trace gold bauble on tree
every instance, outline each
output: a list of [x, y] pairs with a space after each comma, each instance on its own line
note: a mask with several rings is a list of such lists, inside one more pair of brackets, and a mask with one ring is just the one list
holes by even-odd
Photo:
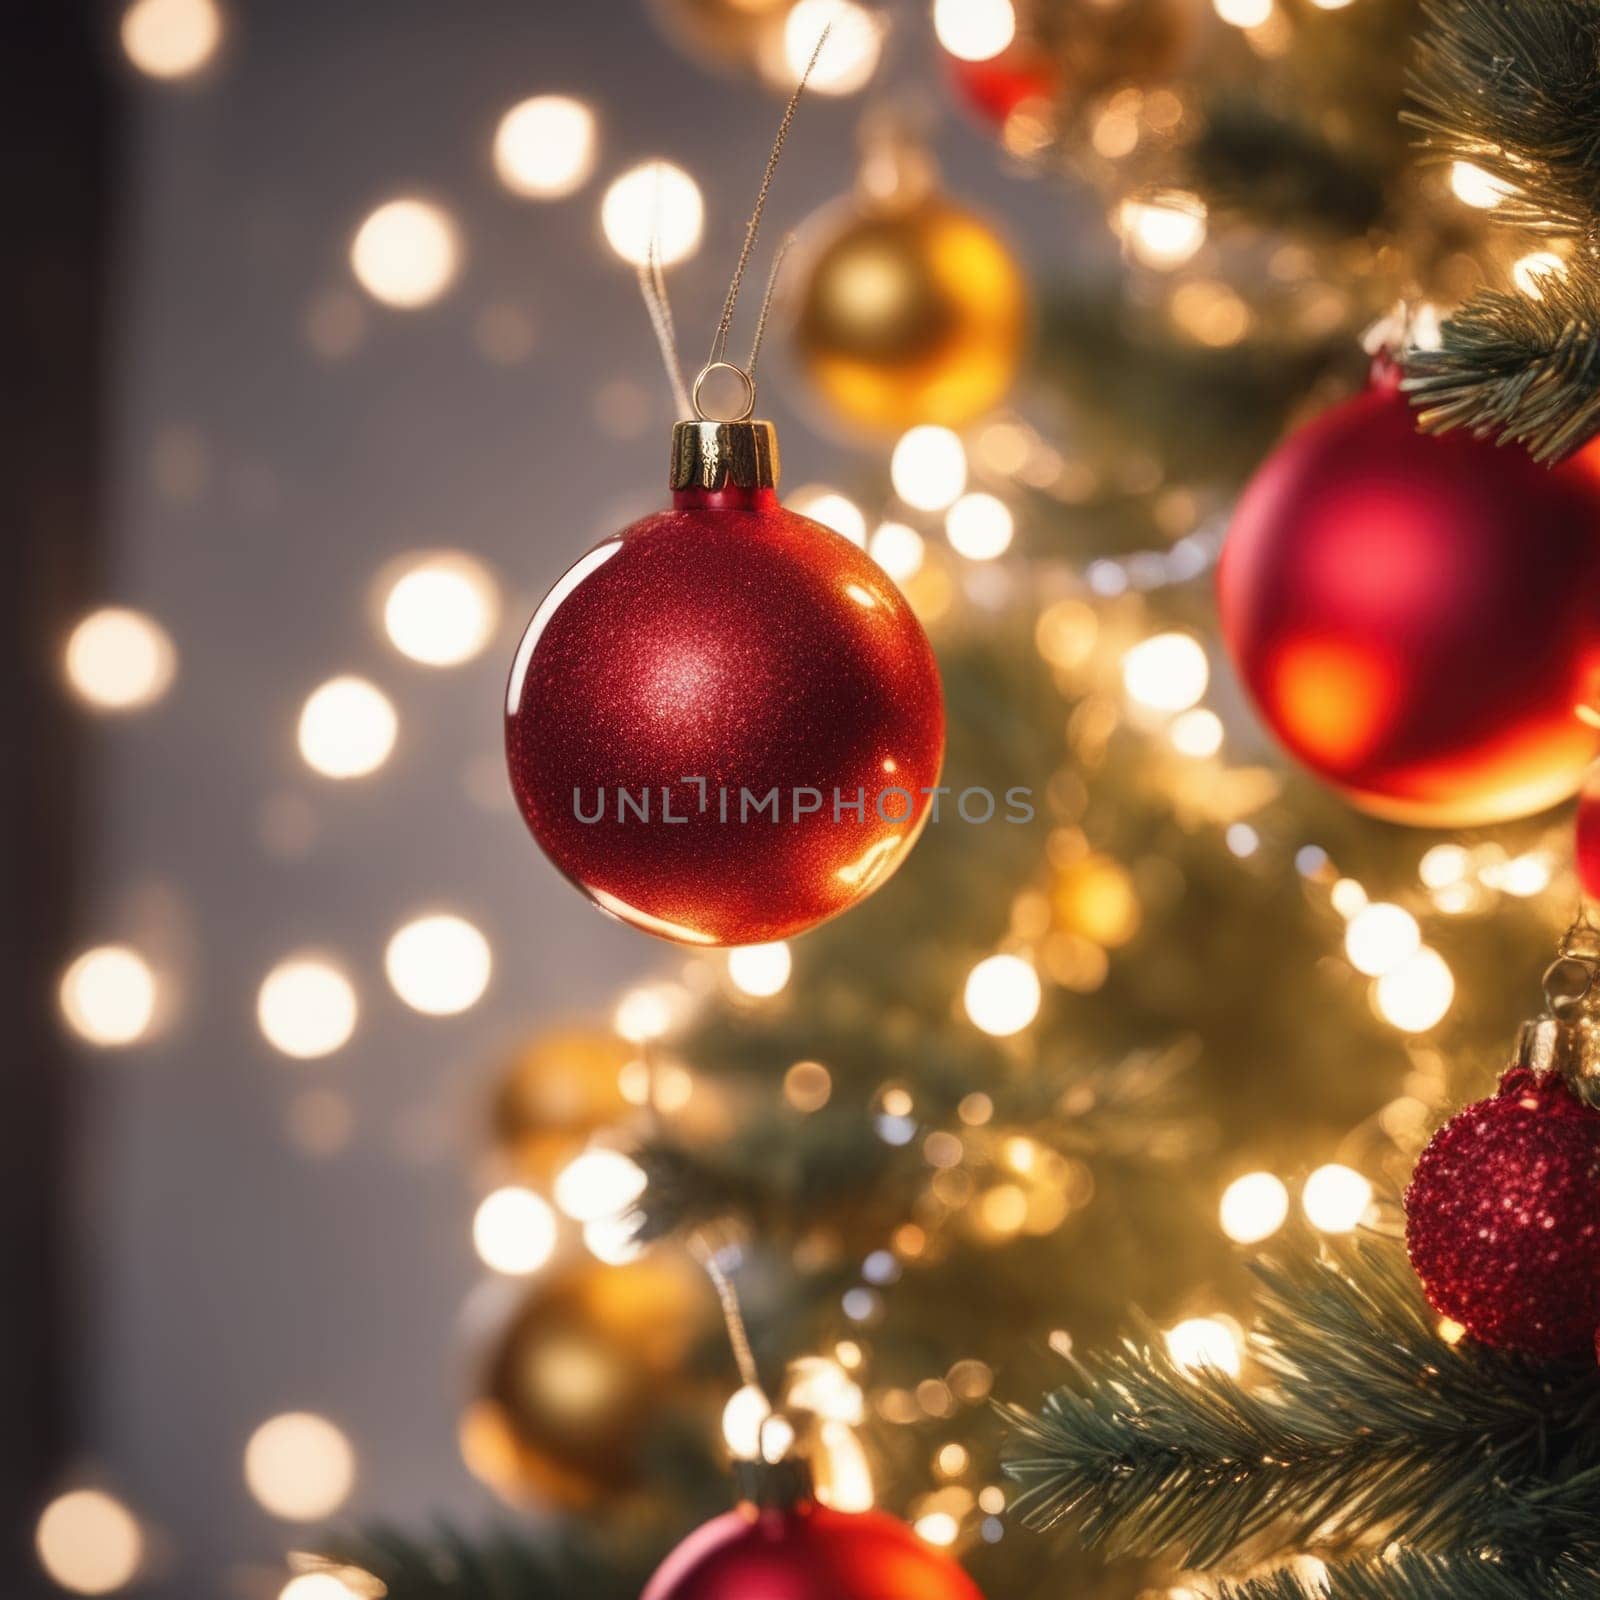
[[995, 406], [1010, 391], [1022, 359], [1028, 322], [1026, 280], [1010, 249], [987, 221], [939, 194], [932, 162], [900, 133], [871, 129], [856, 194], [819, 212], [803, 232], [792, 340], [798, 363], [836, 424], [891, 434], [925, 422], [960, 428]]
[[707, 1283], [686, 1264], [645, 1259], [618, 1266], [583, 1260], [537, 1280], [489, 1352], [478, 1397], [462, 1419], [461, 1446], [469, 1467], [505, 1498], [579, 1509], [628, 1491], [644, 1481], [651, 1451], [681, 1448], [687, 1440], [710, 1444], [717, 1408], [714, 1397], [689, 1372], [691, 1351], [716, 1327], [716, 1309]]
[[545, 1186], [565, 1164], [582, 1151], [595, 1133], [622, 1120], [631, 1112], [620, 1085], [620, 1074], [633, 1054], [629, 1045], [604, 1027], [572, 1025], [541, 1032], [517, 1051], [494, 1097], [492, 1112], [494, 1142], [523, 1178]]

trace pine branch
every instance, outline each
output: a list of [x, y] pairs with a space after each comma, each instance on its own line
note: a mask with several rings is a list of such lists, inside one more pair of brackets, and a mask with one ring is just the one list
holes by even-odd
[[1382, 1534], [1424, 1547], [1557, 1559], [1566, 1551], [1594, 1552], [1594, 1533], [1576, 1525], [1600, 1507], [1592, 1470], [1600, 1456], [1600, 1376], [1588, 1368], [1525, 1362], [1442, 1340], [1402, 1253], [1393, 1244], [1365, 1242], [1259, 1271], [1265, 1287], [1262, 1320], [1252, 1346], [1272, 1385], [1254, 1392], [1215, 1370], [1192, 1375], [1176, 1367], [1152, 1332], [1110, 1355], [1075, 1363], [1078, 1383], [1051, 1394], [1038, 1417], [1012, 1409], [1017, 1444], [1007, 1472], [1024, 1488], [1015, 1509], [1033, 1527], [1072, 1521], [1085, 1541], [1115, 1554], [1169, 1554], [1185, 1565], [1211, 1566], [1252, 1540], [1279, 1551]]
[[1504, 292], [1482, 292], [1443, 324], [1443, 348], [1408, 352], [1406, 384], [1425, 428], [1440, 433], [1459, 427], [1526, 445], [1537, 460], [1558, 460], [1600, 430], [1600, 278], [1576, 271], [1569, 276], [1545, 275], [1539, 282], [1540, 299]]
[[1475, 1556], [1432, 1557], [1406, 1550], [1391, 1560], [1373, 1559], [1331, 1566], [1323, 1583], [1312, 1589], [1298, 1573], [1290, 1570], [1221, 1587], [1222, 1600], [1308, 1600], [1312, 1595], [1332, 1600], [1594, 1600], [1600, 1592], [1600, 1568], [1566, 1562], [1514, 1566], [1489, 1562]]
[[1501, 221], [1547, 233], [1593, 236], [1600, 216], [1600, 9], [1590, 0], [1431, 0], [1409, 87], [1416, 106], [1404, 119], [1423, 131], [1422, 148], [1442, 159], [1471, 161], [1512, 190], [1496, 212]]

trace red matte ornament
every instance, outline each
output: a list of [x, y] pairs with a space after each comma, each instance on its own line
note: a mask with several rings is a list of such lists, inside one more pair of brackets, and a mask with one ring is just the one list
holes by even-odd
[[1569, 1357], [1594, 1349], [1600, 1326], [1600, 1114], [1578, 1098], [1559, 1074], [1518, 1067], [1505, 1073], [1497, 1094], [1468, 1106], [1436, 1133], [1419, 1160], [1405, 1197], [1407, 1249], [1431, 1305], [1484, 1344], [1540, 1357]]
[[1219, 567], [1221, 627], [1232, 659], [1268, 726], [1290, 752], [1364, 811], [1429, 827], [1481, 825], [1534, 813], [1571, 795], [1596, 752], [1597, 734], [1573, 714], [1600, 691], [1600, 443], [1550, 469], [1522, 451], [1457, 432], [1440, 437], [1419, 432], [1394, 368], [1381, 363], [1367, 392], [1328, 411], [1285, 441], [1259, 469], [1237, 505]]
[[[925, 633], [893, 581], [864, 552], [824, 526], [778, 505], [774, 463], [740, 473], [752, 486], [691, 484], [674, 492], [673, 509], [648, 516], [590, 550], [556, 584], [530, 621], [511, 671], [506, 724], [510, 779], [524, 819], [551, 861], [601, 908], [659, 937], [696, 945], [735, 945], [789, 938], [851, 907], [887, 879], [909, 852], [927, 816], [943, 753], [944, 715], [939, 675]], [[684, 423], [691, 467], [712, 477], [754, 444], [776, 453], [768, 424]]]
[[974, 62], [947, 54], [947, 66], [953, 84], [963, 100], [986, 121], [1001, 127], [1018, 107], [1030, 100], [1049, 101], [1061, 90], [1061, 72], [1055, 56], [1033, 42], [1018, 40], [994, 57]]
[[645, 1589], [641, 1600], [984, 1600], [974, 1583], [953, 1560], [922, 1543], [904, 1524], [881, 1512], [843, 1513], [805, 1501], [791, 1508], [757, 1510], [749, 1505], [704, 1524], [669, 1555]]

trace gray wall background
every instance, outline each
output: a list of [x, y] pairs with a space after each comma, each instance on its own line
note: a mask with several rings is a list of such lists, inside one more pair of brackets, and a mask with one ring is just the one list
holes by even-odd
[[[176, 687], [153, 711], [96, 725], [94, 773], [81, 822], [94, 886], [82, 941], [134, 937], [177, 983], [171, 1024], [147, 1046], [88, 1060], [80, 1189], [87, 1464], [158, 1532], [155, 1593], [275, 1594], [294, 1533], [254, 1505], [240, 1473], [243, 1444], [259, 1421], [286, 1408], [324, 1411], [348, 1432], [360, 1459], [352, 1513], [419, 1522], [438, 1511], [485, 1517], [489, 1500], [460, 1466], [453, 1435], [464, 1387], [462, 1305], [480, 1278], [468, 1237], [483, 1148], [483, 1101], [503, 1048], [536, 1022], [610, 1003], [620, 983], [671, 954], [589, 910], [538, 856], [503, 793], [499, 700], [512, 643], [542, 589], [591, 541], [661, 502], [669, 405], [633, 277], [601, 245], [596, 210], [606, 180], [632, 161], [660, 153], [691, 169], [707, 194], [706, 243], [671, 279], [688, 350], [708, 336], [779, 109], [759, 88], [702, 72], [667, 45], [634, 0], [232, 0], [226, 53], [199, 84], [128, 80], [115, 289], [109, 599], [147, 608], [171, 630], [181, 655]], [[474, 551], [498, 572], [507, 604], [497, 645], [468, 667], [439, 672], [409, 663], [386, 644], [369, 605], [373, 575], [393, 554], [434, 545]], [[402, 191], [433, 194], [462, 222], [468, 264], [453, 293], [422, 313], [391, 312], [362, 299], [345, 266], [349, 234], [371, 206]], [[556, 205], [519, 201], [499, 188], [487, 152], [500, 113], [545, 89], [581, 94], [601, 115], [601, 165], [587, 190]], [[381, 972], [386, 937], [416, 907], [456, 907], [492, 939], [496, 974], [484, 1002], [458, 1019], [426, 1019], [395, 999]], [[336, 950], [358, 980], [363, 1018], [349, 1046], [321, 1063], [295, 1064], [266, 1045], [253, 1020], [257, 984], [277, 958], [304, 944]], [[946, 108], [938, 133], [948, 186], [1002, 216], [1039, 277], [1098, 223], [1049, 184], [1004, 178], [996, 146]], [[369, 675], [394, 698], [402, 722], [395, 755], [376, 776], [342, 785], [317, 778], [297, 757], [294, 723], [306, 692], [341, 670]], [[814, 99], [803, 113], [774, 201], [769, 237], [850, 185], [859, 100]], [[782, 423], [787, 483], [821, 477], [846, 486], [867, 461], [791, 415], [781, 352], [773, 351], [761, 409]], [[887, 77], [940, 107], [921, 5], [904, 5], [886, 62]], [[473, 331], [486, 307], [520, 307], [537, 330], [531, 355], [513, 366], [485, 360]], [[315, 1157], [291, 1135], [308, 1090], [332, 1095], [351, 1118], [347, 1147]], [[310, 308], [331, 293], [357, 306], [362, 336], [341, 360], [318, 356], [305, 333]], [[630, 439], [596, 420], [601, 392], [622, 380], [649, 397]]]

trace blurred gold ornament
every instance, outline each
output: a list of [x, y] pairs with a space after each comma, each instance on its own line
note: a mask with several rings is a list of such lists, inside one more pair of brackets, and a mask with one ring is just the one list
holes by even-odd
[[661, 29], [682, 54], [702, 66], [772, 77], [783, 58], [784, 24], [795, 0], [651, 0], [650, 8]]
[[535, 1500], [575, 1509], [631, 1489], [639, 1479], [651, 1439], [683, 1431], [715, 1433], [716, 1397], [700, 1394], [685, 1369], [692, 1347], [712, 1328], [715, 1312], [708, 1285], [688, 1267], [647, 1258], [622, 1265], [583, 1262], [536, 1283], [489, 1356], [480, 1397], [469, 1407], [461, 1423], [461, 1451], [472, 1471], [510, 1501]]
[[577, 1025], [541, 1033], [519, 1050], [495, 1097], [492, 1113], [495, 1144], [511, 1158], [521, 1176], [543, 1185], [586, 1147], [594, 1133], [625, 1118], [631, 1110], [620, 1084], [620, 1076], [632, 1054], [631, 1046], [607, 1029]]
[[794, 348], [801, 367], [837, 422], [893, 434], [927, 422], [959, 428], [996, 405], [1012, 386], [1022, 357], [1027, 325], [1027, 286], [1022, 270], [1010, 249], [985, 220], [936, 193], [936, 176], [923, 152], [900, 137], [870, 134], [856, 195], [824, 209], [806, 228], [794, 326]]
[[1130, 873], [1123, 865], [1107, 855], [1092, 853], [1066, 865], [1058, 873], [1050, 895], [1057, 929], [1079, 935], [1107, 949], [1119, 947], [1133, 938], [1140, 926], [1140, 906]]

